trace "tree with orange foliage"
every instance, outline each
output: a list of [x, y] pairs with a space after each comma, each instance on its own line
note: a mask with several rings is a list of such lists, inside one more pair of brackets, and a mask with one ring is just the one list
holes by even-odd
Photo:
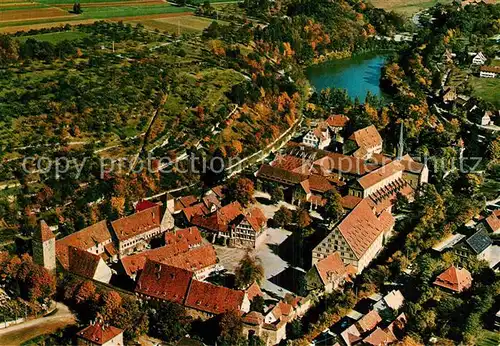
[[239, 178], [237, 179], [232, 179], [227, 186], [227, 190], [230, 191], [233, 198], [244, 206], [246, 206], [254, 201], [254, 196], [253, 198], [254, 190], [254, 183], [250, 179], [246, 178]]

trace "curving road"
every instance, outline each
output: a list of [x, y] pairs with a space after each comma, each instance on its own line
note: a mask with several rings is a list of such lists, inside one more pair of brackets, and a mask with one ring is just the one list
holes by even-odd
[[0, 329], [0, 345], [19, 345], [24, 342], [44, 334], [49, 334], [59, 329], [76, 323], [76, 318], [66, 305], [59, 302], [57, 304], [57, 312], [52, 315], [31, 320], [20, 324], [14, 325], [4, 329]]

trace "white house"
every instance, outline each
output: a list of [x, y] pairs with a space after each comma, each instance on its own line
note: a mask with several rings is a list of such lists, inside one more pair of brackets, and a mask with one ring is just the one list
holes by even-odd
[[483, 78], [496, 78], [500, 73], [500, 67], [496, 66], [481, 66], [480, 71], [480, 77]]
[[480, 52], [474, 56], [472, 62], [472, 64], [477, 65], [484, 65], [486, 63], [487, 59], [482, 52]]
[[331, 142], [331, 138], [327, 124], [320, 124], [314, 129], [309, 131], [304, 137], [302, 143], [315, 148], [322, 149], [326, 148]]
[[493, 115], [491, 111], [485, 111], [485, 112], [481, 119], [481, 125], [485, 126], [490, 125], [491, 125], [492, 122], [491, 117]]

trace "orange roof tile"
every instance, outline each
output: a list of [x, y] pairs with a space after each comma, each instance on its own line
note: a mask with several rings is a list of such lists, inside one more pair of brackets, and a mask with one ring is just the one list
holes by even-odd
[[224, 187], [225, 186], [219, 185], [214, 187], [210, 190], [221, 200], [225, 198]]
[[202, 269], [217, 264], [217, 256], [214, 247], [210, 244], [205, 245], [189, 249], [187, 241], [170, 244], [159, 248], [146, 251], [133, 255], [124, 257], [120, 260], [127, 275], [131, 276], [137, 273], [143, 269], [148, 259], [161, 263], [195, 272]]
[[90, 325], [77, 333], [78, 337], [86, 340], [93, 344], [103, 345], [109, 341], [123, 332], [123, 330], [113, 326], [105, 326], [99, 323], [95, 323]]
[[198, 215], [194, 217], [191, 222], [193, 224], [204, 229], [215, 232], [228, 232], [229, 230], [228, 225], [237, 217], [242, 214], [242, 210], [241, 206], [238, 202], [234, 202], [219, 209], [213, 213], [205, 217], [200, 216]]
[[326, 122], [329, 126], [334, 127], [345, 127], [349, 121], [349, 119], [347, 116], [343, 115], [335, 114], [337, 115], [332, 115], [327, 118]]
[[150, 208], [120, 219], [116, 220], [111, 223], [117, 237], [119, 241], [123, 241], [138, 235], [151, 231], [152, 229], [160, 227], [161, 219], [161, 209], [159, 204], [154, 207]]
[[331, 254], [325, 258], [316, 263], [315, 267], [324, 285], [327, 285], [331, 281], [331, 277], [344, 277], [348, 275], [347, 267], [344, 264], [338, 252], [334, 252], [336, 253]]
[[160, 299], [183, 304], [193, 275], [191, 271], [171, 266], [154, 261], [147, 260], [138, 281], [135, 292]]
[[377, 346], [383, 346], [387, 345], [392, 339], [391, 336], [378, 327], [372, 332], [372, 333], [363, 340], [363, 343], [370, 345]]
[[41, 220], [39, 226], [35, 231], [33, 237], [34, 239], [38, 239], [42, 242], [55, 238], [55, 235], [44, 220]]
[[392, 161], [392, 162], [373, 171], [362, 177], [358, 179], [358, 183], [365, 189], [370, 187], [404, 170], [404, 166], [400, 162], [396, 161]]
[[195, 227], [190, 227], [183, 229], [181, 229], [170, 232], [165, 233], [165, 243], [168, 244], [180, 242], [184, 242], [184, 238], [187, 242], [189, 247], [193, 247], [202, 243], [202, 238], [198, 228], [194, 226]]
[[179, 198], [174, 201], [174, 209], [177, 211], [182, 210], [182, 209], [190, 206], [198, 202], [198, 200], [195, 196], [191, 195], [187, 195], [189, 196], [184, 196]]
[[255, 207], [246, 212], [245, 216], [248, 222], [251, 226], [255, 232], [260, 232], [267, 222], [267, 219], [261, 209], [257, 207]]
[[492, 212], [485, 220], [487, 224], [490, 228], [492, 232], [500, 232], [500, 209]]
[[138, 202], [135, 207], [136, 212], [139, 212], [156, 206], [157, 204], [148, 200], [142, 200]]
[[350, 140], [354, 140], [360, 148], [371, 149], [382, 145], [383, 141], [379, 133], [374, 125], [372, 125], [365, 128], [355, 131], [349, 138]]
[[182, 212], [187, 221], [191, 221], [194, 216], [203, 216], [209, 213], [209, 211], [205, 205], [204, 203], [198, 203], [191, 206], [182, 209]]
[[357, 175], [363, 175], [372, 170], [376, 169], [378, 167], [375, 165], [370, 165], [364, 162], [364, 160], [358, 158], [337, 153], [327, 153], [329, 154], [315, 161], [314, 160], [314, 164], [322, 166], [324, 170], [334, 173], [343, 173]]
[[343, 208], [351, 210], [359, 204], [362, 200], [362, 198], [355, 196], [349, 195], [345, 195], [347, 196], [342, 197], [341, 201]]
[[361, 333], [364, 333], [369, 331], [375, 328], [382, 320], [380, 316], [376, 310], [371, 310], [360, 319], [356, 322], [359, 328]]
[[99, 255], [93, 254], [85, 250], [74, 247], [69, 247], [69, 272], [91, 279], [93, 279], [94, 276], [101, 258]]
[[383, 219], [377, 218], [371, 209], [367, 200], [364, 199], [336, 226], [358, 259], [365, 253], [381, 233], [386, 231], [394, 225], [394, 220], [391, 215], [384, 215]]
[[461, 292], [471, 287], [472, 283], [472, 277], [469, 271], [465, 268], [459, 269], [454, 266], [451, 266], [446, 270], [438, 276], [434, 282], [434, 286], [435, 285], [449, 289], [456, 292]]
[[238, 290], [233, 290], [225, 287], [213, 285], [209, 283], [192, 280], [185, 302], [185, 306], [213, 314], [220, 314], [232, 310], [239, 311], [243, 303], [245, 295], [245, 292]]
[[264, 295], [264, 294], [257, 283], [258, 282], [253, 282], [246, 290], [246, 292], [249, 300], [253, 300], [256, 296], [260, 296], [263, 297]]
[[243, 322], [252, 325], [261, 325], [264, 321], [264, 316], [260, 313], [255, 311], [251, 311], [243, 317]]
[[56, 241], [56, 252], [57, 258], [63, 267], [67, 269], [69, 265], [68, 252], [68, 247], [72, 246], [80, 249], [87, 250], [95, 246], [112, 240], [111, 234], [107, 226], [107, 222], [104, 220], [97, 223], [65, 237]]
[[322, 176], [313, 174], [308, 177], [309, 185], [310, 190], [315, 191], [320, 193], [324, 193], [333, 189], [334, 188], [326, 178]]

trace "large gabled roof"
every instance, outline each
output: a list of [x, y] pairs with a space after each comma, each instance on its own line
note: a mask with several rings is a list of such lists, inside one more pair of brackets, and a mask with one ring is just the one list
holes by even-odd
[[362, 148], [371, 149], [382, 145], [383, 141], [378, 131], [374, 125], [372, 125], [356, 131], [349, 137], [350, 140], [354, 140], [358, 146], [358, 147]]
[[461, 292], [466, 289], [470, 288], [472, 284], [472, 277], [470, 273], [467, 269], [463, 268], [459, 268], [452, 266], [446, 270], [438, 276], [434, 282], [434, 286], [435, 285], [449, 289], [456, 292]]
[[78, 337], [86, 340], [93, 344], [103, 345], [109, 341], [123, 332], [123, 330], [113, 326], [106, 326], [101, 323], [93, 323], [77, 333]]
[[233, 310], [238, 312], [242, 307], [245, 295], [244, 291], [230, 289], [225, 287], [213, 285], [209, 283], [192, 280], [185, 302], [185, 306], [195, 309], [213, 314], [218, 314]]
[[140, 276], [136, 287], [135, 292], [160, 299], [183, 304], [185, 298], [190, 285], [193, 274], [191, 271], [171, 266], [154, 261], [147, 260], [143, 270]]
[[123, 241], [151, 230], [160, 226], [161, 220], [161, 208], [160, 204], [155, 206], [133, 214], [119, 219], [112, 222], [112, 226], [116, 236], [119, 241]]
[[367, 199], [363, 199], [336, 227], [342, 235], [358, 259], [362, 257], [372, 244], [380, 235], [382, 233], [389, 230], [394, 224], [394, 219], [390, 213], [385, 211], [377, 218], [371, 208]]
[[404, 165], [397, 161], [393, 161], [373, 171], [358, 179], [358, 183], [365, 189], [366, 189], [404, 170]]

